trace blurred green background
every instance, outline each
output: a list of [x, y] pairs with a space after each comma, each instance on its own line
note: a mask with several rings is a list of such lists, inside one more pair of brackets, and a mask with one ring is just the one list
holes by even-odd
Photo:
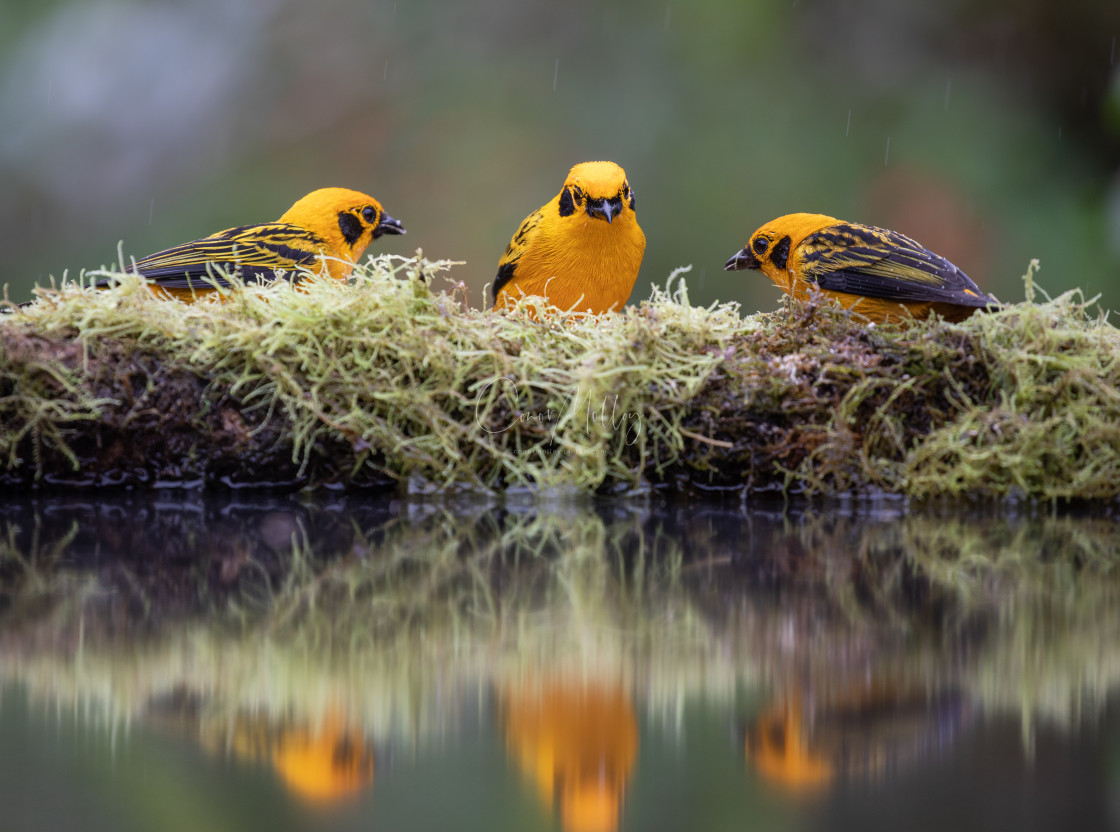
[[1021, 277], [1031, 257], [1041, 259], [1040, 284], [1053, 294], [1079, 285], [1115, 310], [1120, 301], [1120, 3], [1091, 0], [978, 0], [923, 4], [876, 0], [693, 0], [687, 3], [572, 0], [564, 4], [513, 0], [322, 0], [316, 3], [273, 0], [151, 2], [5, 0], [0, 11], [0, 228], [11, 299], [26, 300], [33, 284], [116, 261], [118, 240], [127, 256], [139, 256], [234, 225], [275, 219], [306, 191], [333, 184], [370, 192], [408, 227], [407, 238], [382, 238], [371, 250], [467, 261], [451, 274], [467, 283], [475, 306], [519, 220], [556, 194], [571, 164], [606, 157], [627, 169], [649, 244], [632, 302], [642, 299], [676, 267], [689, 264], [692, 301], [741, 300], [744, 312], [774, 308], [780, 294], [758, 273], [724, 273], [721, 266], [757, 226], [781, 213], [811, 211], [896, 228], [948, 257], [1005, 301], [1022, 299]]

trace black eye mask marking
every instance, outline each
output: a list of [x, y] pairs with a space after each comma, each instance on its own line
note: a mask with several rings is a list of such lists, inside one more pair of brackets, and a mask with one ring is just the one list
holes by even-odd
[[571, 191], [566, 186], [562, 191], [559, 203], [559, 215], [563, 217], [572, 215], [575, 211], [575, 206]]
[[771, 262], [779, 269], [785, 269], [788, 261], [791, 243], [791, 237], [785, 236], [775, 245], [771, 253], [770, 258]]
[[364, 229], [362, 222], [355, 216], [348, 212], [340, 212], [338, 215], [338, 224], [343, 237], [347, 244], [352, 245], [357, 241], [362, 234]]

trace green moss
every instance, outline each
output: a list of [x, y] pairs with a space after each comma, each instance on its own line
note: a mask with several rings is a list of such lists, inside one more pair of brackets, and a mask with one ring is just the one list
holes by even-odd
[[180, 304], [157, 299], [136, 276], [119, 274], [119, 288], [98, 292], [72, 285], [42, 292], [40, 301], [0, 320], [0, 457], [9, 483], [201, 482], [430, 488], [628, 490], [664, 483], [818, 492], [881, 489], [921, 498], [944, 494], [1110, 499], [1120, 493], [1120, 334], [1076, 292], [1043, 303], [1025, 302], [954, 325], [939, 320], [873, 327], [827, 306], [794, 303], [774, 313], [741, 317], [735, 303], [693, 307], [682, 279], [621, 314], [583, 320], [558, 312], [498, 314], [468, 308], [461, 288], [438, 292], [431, 285], [452, 264], [386, 256], [368, 260], [349, 283], [320, 280]]

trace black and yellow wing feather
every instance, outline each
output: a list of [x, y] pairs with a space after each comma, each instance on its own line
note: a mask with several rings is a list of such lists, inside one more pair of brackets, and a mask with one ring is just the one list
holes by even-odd
[[802, 277], [814, 282], [822, 289], [906, 303], [944, 303], [974, 307], [999, 306], [994, 298], [986, 294], [958, 267], [905, 235], [885, 229], [857, 224], [841, 223], [807, 236], [800, 245]]
[[291, 279], [300, 268], [314, 268], [323, 251], [331, 250], [326, 242], [305, 228], [285, 223], [270, 223], [236, 227], [210, 236], [161, 251], [138, 260], [130, 269], [162, 287], [178, 289], [207, 288], [213, 285], [228, 286], [229, 282], [222, 273], [238, 273], [245, 282], [268, 282], [282, 275]]
[[543, 218], [543, 209], [538, 209], [525, 218], [515, 233], [499, 261], [498, 271], [491, 289], [495, 302], [500, 291], [514, 278], [517, 266], [520, 259], [529, 246]]

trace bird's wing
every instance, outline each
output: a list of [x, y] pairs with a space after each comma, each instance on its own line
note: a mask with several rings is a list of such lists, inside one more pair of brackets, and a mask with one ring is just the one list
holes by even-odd
[[238, 227], [161, 251], [138, 260], [131, 270], [159, 285], [168, 288], [205, 288], [209, 285], [228, 286], [229, 282], [214, 266], [232, 274], [239, 270], [245, 282], [266, 282], [276, 278], [278, 270], [284, 270], [289, 278], [299, 267], [312, 267], [323, 251], [329, 253], [331, 249], [325, 241], [302, 227], [283, 223], [271, 223]]
[[930, 251], [909, 237], [894, 231], [856, 224], [842, 223], [812, 234], [801, 243], [801, 274], [823, 289], [903, 302], [942, 302], [966, 306], [983, 307], [996, 304], [995, 299], [981, 291], [967, 275], [948, 260]]
[[491, 288], [495, 301], [500, 291], [507, 285], [514, 276], [517, 265], [520, 259], [529, 246], [543, 218], [543, 209], [538, 209], [529, 215], [521, 224], [508, 245], [500, 260], [497, 274]]

